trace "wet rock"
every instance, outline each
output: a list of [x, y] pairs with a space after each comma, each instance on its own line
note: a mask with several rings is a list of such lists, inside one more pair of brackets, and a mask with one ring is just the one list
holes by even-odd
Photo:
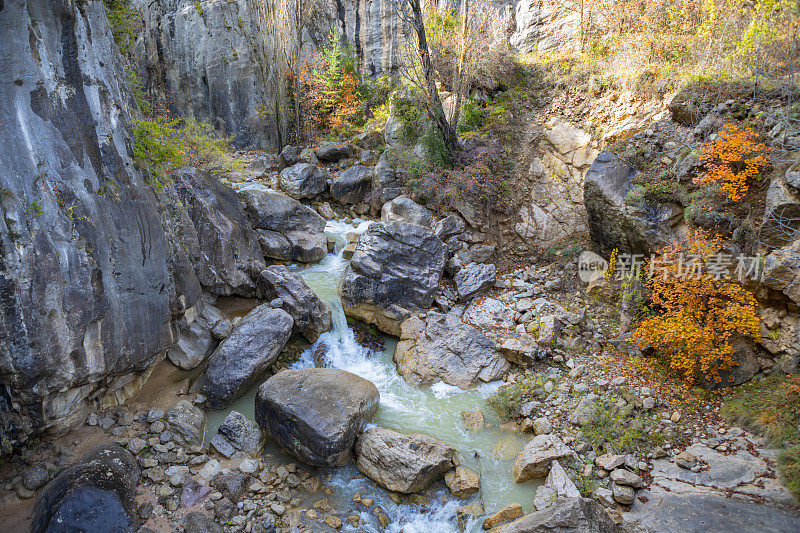
[[496, 272], [495, 265], [491, 264], [484, 264], [470, 263], [459, 270], [454, 278], [460, 302], [466, 301], [491, 289], [496, 284]]
[[237, 411], [231, 411], [222, 422], [210, 443], [214, 448], [227, 458], [237, 455], [245, 455], [256, 456], [260, 454], [262, 447], [260, 430], [256, 424]]
[[360, 238], [354, 255], [342, 278], [339, 288], [345, 312], [348, 316], [361, 319], [392, 335], [400, 336], [400, 323], [412, 314], [430, 308], [437, 292], [445, 261], [443, 245], [431, 230], [417, 225], [393, 222], [387, 224], [373, 223]]
[[344, 158], [352, 157], [353, 149], [349, 142], [339, 142], [323, 141], [318, 144], [314, 150], [314, 152], [317, 158], [323, 161], [336, 162]]
[[394, 221], [420, 225], [428, 228], [432, 228], [434, 221], [434, 217], [431, 211], [403, 195], [397, 197], [383, 205], [381, 212], [381, 222], [386, 223]]
[[467, 430], [472, 431], [479, 431], [483, 429], [485, 425], [485, 420], [483, 411], [478, 410], [472, 411], [464, 411], [461, 413], [462, 419]]
[[188, 249], [197, 252], [193, 264], [198, 279], [203, 287], [210, 292], [220, 295], [236, 294], [249, 297], [255, 295], [255, 284], [250, 276], [250, 272], [257, 272], [266, 267], [257, 236], [247, 220], [235, 191], [204, 171], [191, 167], [184, 167], [169, 175], [176, 194], [185, 206], [194, 230], [180, 233]]
[[328, 175], [325, 170], [312, 164], [303, 162], [295, 164], [282, 170], [279, 175], [279, 186], [287, 195], [295, 199], [300, 199], [313, 198], [325, 191], [327, 187], [327, 181]]
[[300, 275], [281, 265], [274, 265], [267, 268], [260, 273], [257, 282], [260, 289], [266, 299], [271, 300], [281, 298], [281, 308], [292, 316], [294, 323], [294, 330], [300, 333], [311, 343], [315, 342], [321, 334], [330, 330], [332, 325], [330, 308], [310, 289]]
[[486, 518], [483, 522], [483, 528], [487, 530], [491, 529], [503, 523], [517, 518], [523, 515], [523, 509], [521, 505], [517, 503], [512, 503], [502, 509], [496, 513]]
[[618, 528], [599, 503], [587, 498], [569, 498], [562, 502], [542, 510], [531, 513], [498, 528], [493, 533], [529, 533], [545, 531], [557, 531], [561, 533], [616, 533]]
[[269, 367], [276, 359], [288, 340], [291, 333], [294, 321], [290, 315], [281, 309], [274, 309], [268, 304], [262, 304], [246, 315], [234, 328], [230, 336], [224, 340], [209, 358], [208, 364], [193, 385], [192, 390], [206, 396], [211, 407], [217, 410], [226, 407], [245, 392], [257, 381], [263, 377]]
[[370, 428], [359, 437], [355, 445], [356, 465], [360, 472], [388, 490], [404, 493], [413, 493], [421, 491], [431, 482], [453, 467], [453, 459], [455, 455], [455, 449], [439, 440], [423, 434], [408, 435], [382, 428]]
[[326, 221], [317, 212], [294, 199], [271, 190], [261, 184], [253, 183], [239, 187], [238, 193], [245, 205], [246, 211], [257, 233], [261, 247], [266, 257], [285, 261], [318, 262], [327, 254], [327, 240], [324, 232]]
[[371, 190], [374, 172], [374, 168], [361, 165], [354, 165], [333, 178], [330, 188], [330, 192], [332, 197], [339, 202], [345, 204], [359, 204], [364, 202], [367, 194]]
[[37, 533], [48, 531], [109, 531], [134, 532], [138, 524], [134, 499], [140, 472], [135, 458], [120, 446], [113, 444], [102, 444], [95, 447], [77, 462], [63, 471], [42, 489], [34, 507], [31, 531]]
[[187, 444], [200, 444], [203, 439], [206, 417], [203, 411], [186, 400], [179, 400], [170, 407], [166, 412], [165, 419], [174, 432], [180, 435]]
[[184, 518], [184, 525], [185, 533], [222, 533], [223, 529], [210, 517], [204, 513], [198, 511], [194, 511], [187, 514]]
[[285, 370], [271, 377], [259, 387], [256, 399], [256, 420], [260, 427], [267, 430], [275, 441], [288, 452], [309, 464], [319, 466], [334, 466], [342, 464], [350, 458], [352, 446], [357, 436], [378, 408], [380, 396], [374, 384], [349, 372], [333, 369], [314, 369]]
[[455, 469], [445, 474], [445, 482], [451, 493], [454, 497], [464, 499], [477, 492], [480, 487], [480, 479], [477, 473], [469, 469], [458, 466]]
[[397, 365], [398, 371], [407, 381], [416, 385], [428, 385], [440, 381], [463, 388], [469, 388], [484, 382], [490, 382], [501, 378], [510, 368], [509, 363], [491, 340], [474, 327], [464, 323], [455, 315], [430, 312], [424, 320], [416, 317], [411, 318], [403, 323], [398, 344], [394, 354], [394, 360]]
[[537, 435], [525, 446], [516, 459], [512, 473], [516, 482], [521, 483], [530, 479], [542, 477], [548, 474], [553, 460], [576, 456], [576, 454], [555, 435]]

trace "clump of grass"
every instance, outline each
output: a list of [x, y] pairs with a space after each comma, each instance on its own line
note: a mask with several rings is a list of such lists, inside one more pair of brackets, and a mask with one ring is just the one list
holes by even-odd
[[590, 422], [583, 429], [584, 436], [595, 447], [606, 453], [628, 453], [651, 449], [664, 443], [665, 439], [664, 435], [648, 428], [647, 420], [640, 416], [630, 416], [626, 410], [613, 407], [603, 404], [599, 404]]
[[520, 415], [520, 411], [523, 405], [528, 402], [546, 396], [544, 385], [547, 379], [543, 376], [532, 373], [527, 373], [513, 382], [500, 387], [496, 392], [487, 399], [488, 404], [493, 407], [499, 416], [507, 420], [512, 419]]
[[734, 389], [721, 408], [721, 414], [730, 421], [765, 436], [772, 446], [783, 447], [778, 458], [778, 466], [788, 488], [796, 498], [800, 498], [800, 375], [784, 375], [767, 377], [744, 384]]

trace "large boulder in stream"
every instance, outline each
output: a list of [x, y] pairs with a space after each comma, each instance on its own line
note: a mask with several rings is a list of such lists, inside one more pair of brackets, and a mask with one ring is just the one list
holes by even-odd
[[282, 265], [272, 265], [261, 272], [257, 281], [263, 295], [268, 300], [281, 299], [281, 308], [291, 315], [294, 320], [294, 330], [299, 332], [310, 342], [314, 343], [321, 334], [330, 330], [332, 325], [331, 310], [307, 285], [301, 276]]
[[438, 439], [422, 434], [406, 435], [389, 429], [379, 428], [369, 428], [358, 439], [355, 447], [357, 468], [360, 472], [388, 490], [404, 493], [414, 493], [423, 490], [432, 482], [454, 466], [453, 460], [456, 453], [455, 449]]
[[413, 314], [429, 308], [432, 304], [440, 282], [445, 263], [445, 253], [443, 244], [430, 229], [418, 225], [399, 222], [373, 223], [360, 238], [353, 257], [340, 282], [339, 291], [346, 314], [377, 326], [380, 330], [399, 337], [401, 323]]
[[248, 222], [235, 191], [206, 172], [193, 167], [183, 167], [170, 175], [175, 192], [187, 209], [199, 247], [199, 253], [193, 263], [198, 278], [203, 287], [214, 294], [225, 295], [235, 294], [250, 297], [255, 295], [255, 284], [250, 274], [266, 267], [258, 237]]
[[406, 380], [415, 385], [430, 385], [438, 381], [463, 388], [470, 388], [482, 383], [500, 379], [510, 370], [510, 364], [492, 341], [477, 329], [463, 322], [455, 315], [429, 312], [425, 320], [414, 316], [402, 323], [400, 341], [395, 349], [394, 360], [397, 365], [398, 371]]
[[74, 464], [64, 470], [44, 487], [39, 494], [34, 508], [31, 529], [31, 533], [66, 533], [77, 531], [133, 533], [138, 527], [135, 502], [136, 488], [140, 473], [137, 461], [128, 451], [116, 444], [99, 444]]
[[240, 187], [237, 191], [256, 231], [263, 253], [268, 258], [292, 262], [297, 261], [311, 263], [320, 261], [327, 253], [327, 240], [324, 232], [326, 221], [317, 212], [294, 199], [276, 192], [261, 184], [254, 183]]
[[373, 383], [352, 373], [336, 369], [309, 368], [285, 370], [271, 377], [259, 387], [255, 405], [256, 421], [282, 448], [307, 464], [326, 467], [341, 465], [350, 459], [353, 445], [358, 435], [377, 410], [380, 399], [379, 392]]
[[206, 366], [193, 385], [191, 390], [201, 393], [207, 397], [209, 406], [214, 409], [221, 409], [227, 407], [237, 398], [243, 394], [264, 375], [271, 364], [275, 361], [288, 340], [294, 324], [292, 317], [285, 310], [273, 308], [266, 302], [252, 310], [235, 326], [229, 337], [224, 340], [211, 355]]
[[372, 181], [374, 173], [374, 168], [361, 165], [354, 165], [336, 176], [331, 183], [330, 190], [331, 196], [340, 203], [349, 204], [354, 204], [363, 203], [372, 186]]
[[326, 190], [328, 174], [325, 170], [310, 163], [300, 162], [282, 170], [279, 175], [279, 184], [281, 189], [294, 199], [314, 198]]

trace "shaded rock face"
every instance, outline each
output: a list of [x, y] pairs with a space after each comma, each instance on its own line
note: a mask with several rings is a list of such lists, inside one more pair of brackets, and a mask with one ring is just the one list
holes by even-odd
[[341, 173], [333, 179], [330, 189], [331, 196], [339, 202], [347, 204], [355, 204], [364, 202], [367, 194], [371, 189], [374, 172], [374, 168], [361, 165], [354, 165]]
[[404, 493], [412, 493], [422, 491], [431, 482], [452, 468], [456, 450], [438, 439], [422, 434], [407, 435], [383, 428], [370, 428], [359, 437], [355, 445], [356, 465], [360, 472], [388, 490]]
[[650, 204], [644, 201], [636, 205], [626, 205], [625, 197], [632, 187], [632, 181], [637, 171], [627, 163], [608, 151], [603, 151], [594, 161], [586, 174], [584, 188], [584, 202], [587, 210], [590, 233], [593, 241], [606, 256], [616, 249], [623, 253], [636, 253], [647, 254], [668, 243], [679, 231], [678, 227], [683, 219], [682, 207], [672, 204]]
[[244, 204], [247, 213], [256, 231], [263, 252], [266, 257], [283, 261], [318, 262], [327, 254], [327, 240], [324, 232], [326, 221], [317, 212], [294, 199], [276, 192], [260, 184], [248, 184], [238, 189], [238, 193]]
[[311, 343], [315, 342], [321, 334], [330, 330], [332, 325], [331, 310], [307, 285], [300, 275], [281, 265], [272, 265], [261, 272], [259, 279], [259, 286], [264, 297], [268, 300], [281, 299], [282, 303], [281, 308], [291, 315], [294, 321], [294, 330], [299, 332]]
[[275, 128], [266, 127], [265, 120], [259, 118], [259, 106], [269, 96], [261, 79], [258, 55], [254, 53], [257, 32], [249, 2], [220, 2], [205, 0], [173, 0], [166, 2], [152, 2], [148, 0], [134, 0], [133, 4], [143, 16], [144, 26], [134, 54], [141, 62], [139, 69], [148, 95], [161, 108], [169, 110], [173, 116], [193, 116], [199, 120], [208, 122], [221, 131], [234, 136], [235, 145], [269, 147], [275, 142]]
[[178, 339], [168, 352], [168, 356], [171, 362], [182, 369], [189, 370], [198, 367], [217, 345], [218, 341], [213, 333], [217, 333], [225, 337], [230, 330], [230, 322], [222, 316], [217, 308], [207, 302], [202, 302], [202, 310], [193, 320], [189, 320], [190, 316], [184, 316], [178, 327]]
[[102, 531], [135, 532], [138, 526], [135, 503], [136, 487], [140, 474], [136, 459], [126, 450], [115, 444], [102, 444], [95, 447], [77, 462], [60, 473], [39, 494], [34, 508], [31, 529], [32, 533], [83, 531]]
[[402, 325], [400, 338], [393, 357], [399, 372], [407, 381], [416, 385], [430, 385], [438, 381], [463, 388], [467, 388], [499, 379], [510, 369], [510, 365], [503, 355], [489, 338], [475, 328], [460, 321], [456, 315], [430, 312], [425, 320], [415, 317], [406, 320]]
[[193, 385], [192, 390], [204, 394], [208, 399], [209, 405], [215, 409], [225, 408], [245, 392], [257, 381], [262, 378], [271, 364], [275, 361], [288, 340], [293, 326], [293, 318], [281, 309], [274, 309], [267, 303], [257, 307], [245, 316], [234, 328], [229, 337], [225, 339], [211, 355], [206, 366]]
[[123, 81], [126, 77], [109, 30], [102, 2], [36, 1], [6, 3], [0, 13], [0, 73], [7, 82], [0, 85], [0, 183], [4, 224], [0, 224], [0, 339], [0, 444], [13, 444], [43, 430], [62, 433], [86, 419], [86, 398], [122, 394], [121, 387], [137, 388], [147, 370], [173, 341], [171, 314], [193, 305], [200, 293], [195, 279], [194, 294], [180, 293], [192, 283], [193, 271], [176, 272], [154, 195], [130, 160], [125, 120], [135, 105]]
[[199, 251], [193, 262], [199, 281], [207, 291], [220, 295], [236, 294], [247, 297], [255, 295], [255, 285], [250, 273], [258, 272], [266, 266], [257, 236], [249, 224], [242, 209], [235, 191], [204, 171], [191, 167], [183, 167], [171, 175], [176, 195], [187, 209], [195, 231], [185, 235], [184, 240], [194, 241], [195, 237]]
[[351, 157], [353, 153], [353, 148], [349, 143], [343, 142], [321, 141], [314, 150], [315, 155], [319, 160], [331, 162], [336, 162], [341, 159]]
[[350, 459], [355, 439], [377, 410], [380, 398], [377, 388], [369, 381], [346, 371], [335, 369], [312, 368], [285, 370], [271, 377], [258, 388], [255, 408], [256, 420], [260, 427], [266, 430], [283, 449], [310, 465], [329, 467], [341, 465]]
[[[800, 237], [800, 198], [789, 185], [786, 177], [780, 176], [773, 179], [767, 192], [765, 210], [758, 236], [761, 243], [772, 248], [779, 248], [790, 244]], [[788, 177], [791, 173], [791, 168], [786, 174]]]
[[767, 256], [763, 268], [763, 274], [762, 283], [771, 288], [780, 291], [796, 303], [800, 303], [800, 261], [797, 260], [800, 256], [800, 240], [799, 240], [785, 247], [774, 251]]
[[340, 282], [339, 291], [346, 314], [373, 324], [386, 333], [399, 336], [401, 323], [413, 313], [430, 307], [437, 291], [445, 263], [444, 246], [431, 230], [417, 225], [395, 222], [384, 224], [374, 222], [360, 238], [355, 253]]
[[618, 532], [618, 527], [608, 515], [601, 504], [591, 499], [579, 497], [575, 498], [568, 498], [560, 503], [524, 516], [508, 524], [502, 525], [496, 529], [496, 533], [531, 533], [547, 531], [557, 531], [563, 533], [614, 533]]

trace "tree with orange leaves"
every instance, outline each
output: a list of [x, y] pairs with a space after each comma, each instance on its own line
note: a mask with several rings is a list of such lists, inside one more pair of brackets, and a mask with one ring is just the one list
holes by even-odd
[[705, 166], [707, 170], [695, 179], [695, 183], [710, 184], [719, 184], [722, 191], [727, 194], [730, 200], [737, 201], [744, 197], [749, 187], [749, 180], [759, 174], [761, 168], [767, 162], [766, 153], [771, 149], [762, 143], [756, 142], [756, 133], [748, 128], [744, 130], [732, 123], [727, 123], [719, 133], [719, 139], [704, 144], [701, 151], [701, 161]]
[[733, 357], [732, 339], [738, 335], [755, 338], [760, 336], [759, 318], [756, 314], [756, 300], [752, 294], [728, 276], [702, 268], [710, 260], [719, 253], [722, 243], [721, 237], [698, 230], [683, 243], [675, 243], [664, 248], [656, 263], [651, 263], [649, 285], [652, 292], [652, 302], [659, 312], [643, 320], [633, 335], [641, 348], [651, 346], [667, 357], [671, 368], [677, 371], [689, 382], [694, 383], [701, 374], [717, 382], [721, 380], [720, 373], [730, 370], [737, 364]]

